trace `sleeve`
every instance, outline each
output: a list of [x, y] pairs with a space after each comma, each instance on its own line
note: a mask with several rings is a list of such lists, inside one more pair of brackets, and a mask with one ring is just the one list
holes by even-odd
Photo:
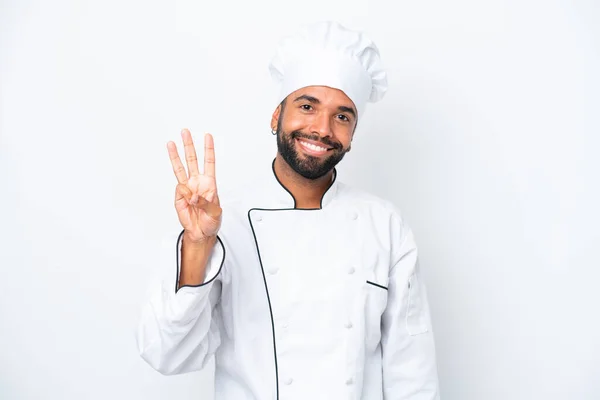
[[222, 285], [221, 275], [225, 260], [225, 248], [220, 236], [209, 258], [204, 283], [197, 286], [183, 286], [176, 291], [180, 268], [181, 233], [177, 240], [172, 237], [171, 249], [175, 250], [172, 254], [173, 265], [163, 279], [150, 287], [147, 301], [142, 310], [136, 333], [138, 350], [142, 358], [153, 368], [164, 375], [172, 375], [201, 370], [205, 366], [220, 344], [219, 321], [221, 317], [219, 304]]
[[407, 225], [401, 224], [400, 240], [401, 244], [390, 270], [388, 289], [388, 303], [382, 318], [382, 329], [383, 391], [385, 400], [440, 400], [435, 348], [426, 289], [421, 277], [416, 244], [411, 230]]

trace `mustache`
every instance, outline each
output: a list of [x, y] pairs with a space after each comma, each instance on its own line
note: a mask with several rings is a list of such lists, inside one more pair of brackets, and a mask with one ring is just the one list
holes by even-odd
[[338, 150], [343, 148], [342, 144], [338, 142], [333, 141], [327, 137], [322, 138], [317, 135], [311, 135], [304, 133], [301, 131], [293, 131], [290, 135], [292, 139], [301, 138], [318, 142], [322, 143], [334, 149]]

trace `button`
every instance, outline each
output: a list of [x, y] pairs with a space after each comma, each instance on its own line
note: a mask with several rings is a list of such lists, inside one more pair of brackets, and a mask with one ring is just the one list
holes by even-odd
[[262, 217], [261, 215], [257, 215], [255, 218], [256, 223], [257, 222], [261, 222], [263, 218]]
[[352, 377], [351, 377], [347, 379], [346, 382], [347, 385], [352, 385], [353, 383], [354, 382]]
[[355, 212], [351, 212], [350, 215], [350, 219], [355, 220], [358, 218], [358, 214]]
[[277, 273], [279, 269], [275, 267], [274, 267], [270, 269], [269, 268], [268, 272], [270, 275], [274, 275], [277, 274]]
[[286, 385], [291, 385], [291, 384], [293, 381], [294, 380], [290, 377], [288, 378], [284, 381], [285, 386]]
[[289, 324], [285, 323], [281, 326], [283, 330], [284, 328], [284, 330], [288, 328], [288, 325]]
[[354, 274], [355, 270], [355, 268], [353, 267], [349, 267], [347, 272], [351, 275], [352, 274]]
[[351, 329], [353, 326], [353, 325], [350, 321], [346, 323], [345, 326], [347, 329]]

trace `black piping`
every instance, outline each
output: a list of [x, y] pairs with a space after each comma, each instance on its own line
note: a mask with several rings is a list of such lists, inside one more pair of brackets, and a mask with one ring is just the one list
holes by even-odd
[[296, 207], [296, 200], [292, 193], [285, 187], [279, 179], [276, 173], [275, 172], [275, 160], [277, 159], [274, 159], [272, 163], [272, 171], [277, 181], [280, 185], [292, 198], [294, 202], [294, 210]]
[[184, 229], [180, 234], [177, 241], [176, 246], [176, 262], [177, 266], [175, 284], [175, 294], [179, 290], [184, 287], [200, 287], [210, 283], [219, 275], [221, 271], [224, 264], [226, 251], [222, 241], [217, 234], [217, 239], [222, 248], [223, 252], [223, 257], [217, 273], [212, 279], [206, 282], [202, 283], [198, 285], [184, 285], [178, 288], [180, 269], [179, 246], [185, 231]]
[[[333, 178], [331, 182], [323, 194], [323, 195], [320, 201], [320, 205], [319, 208], [303, 209], [300, 210], [318, 210], [322, 209], [323, 200], [326, 194], [333, 185], [337, 177], [337, 171], [334, 167], [333, 174]], [[296, 206], [296, 200], [292, 193], [284, 186], [277, 176], [275, 172], [275, 158], [272, 163], [272, 168], [273, 174], [275, 177], [277, 181], [281, 186], [292, 198], [294, 202], [294, 206], [293, 209], [297, 209]]]
[[369, 280], [365, 281], [369, 284], [370, 284], [383, 289], [388, 290], [388, 288], [384, 286], [378, 284], [370, 281]]
[[275, 368], [276, 382], [276, 399], [279, 400], [279, 388], [278, 367], [276, 345], [274, 320], [271, 303], [263, 265], [261, 257], [257, 239], [253, 226], [251, 219], [250, 214], [253, 209], [248, 210], [248, 218], [253, 235], [256, 247], [264, 283], [267, 296], [272, 326], [273, 343], [274, 357]]
[[272, 327], [274, 358], [276, 381], [276, 400], [279, 400], [279, 383], [278, 368], [276, 344], [276, 340], [274, 320], [271, 302], [267, 283], [259, 247], [258, 242], [250, 214], [253, 211], [290, 211], [294, 210], [303, 211], [314, 211], [322, 209], [323, 199], [335, 181], [337, 176], [337, 172], [334, 168], [334, 174], [332, 181], [325, 191], [321, 199], [319, 208], [305, 209], [300, 209], [296, 208], [296, 200], [290, 191], [284, 186], [276, 175], [274, 166], [275, 164], [275, 159], [272, 164], [272, 171], [277, 181], [282, 187], [292, 198], [294, 202], [294, 207], [292, 208], [271, 209], [259, 208], [252, 208], [248, 210], [248, 218], [254, 239], [262, 274], [266, 292], [270, 315]]

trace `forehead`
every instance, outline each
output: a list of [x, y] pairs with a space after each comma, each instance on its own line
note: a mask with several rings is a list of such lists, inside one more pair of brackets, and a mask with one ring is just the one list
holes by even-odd
[[294, 102], [299, 96], [307, 95], [318, 99], [321, 104], [337, 107], [342, 106], [352, 107], [354, 110], [356, 108], [352, 100], [341, 90], [325, 86], [307, 86], [293, 92], [287, 96], [287, 102]]

